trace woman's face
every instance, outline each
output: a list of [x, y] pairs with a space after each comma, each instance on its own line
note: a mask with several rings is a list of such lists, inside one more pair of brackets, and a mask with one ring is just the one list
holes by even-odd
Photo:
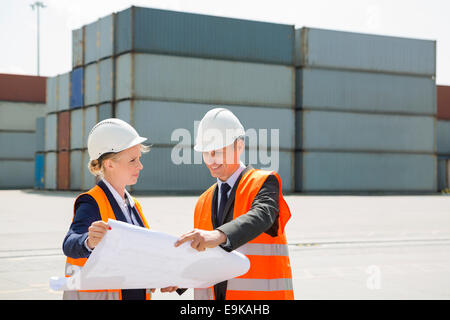
[[123, 185], [132, 185], [136, 184], [139, 176], [140, 171], [144, 168], [140, 161], [141, 153], [141, 148], [140, 144], [119, 152], [116, 159], [109, 159], [105, 161], [105, 175], [109, 176], [114, 180]]

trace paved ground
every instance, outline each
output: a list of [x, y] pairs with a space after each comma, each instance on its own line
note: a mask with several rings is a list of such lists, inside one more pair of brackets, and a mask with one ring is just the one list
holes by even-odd
[[[286, 229], [290, 246], [290, 257], [293, 270], [295, 299], [450, 299], [450, 196], [431, 196], [288, 196], [287, 201], [292, 211], [292, 218]], [[73, 215], [72, 207], [76, 192], [38, 192], [30, 190], [0, 190], [0, 299], [61, 299], [61, 293], [50, 291], [47, 280], [52, 276], [62, 276], [65, 260], [60, 246]], [[192, 224], [192, 213], [196, 197], [138, 196], [152, 228], [176, 235], [189, 231]], [[155, 294], [154, 299], [193, 299], [190, 290], [180, 297], [176, 294]]]

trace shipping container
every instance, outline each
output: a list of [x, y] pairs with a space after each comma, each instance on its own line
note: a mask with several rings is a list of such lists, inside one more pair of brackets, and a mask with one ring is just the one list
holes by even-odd
[[56, 151], [57, 149], [57, 114], [47, 114], [45, 124], [45, 151]]
[[5, 101], [0, 101], [0, 130], [15, 131], [26, 131], [24, 130], [33, 131], [36, 129], [36, 118], [44, 116], [46, 113], [46, 105], [43, 103], [15, 102]]
[[29, 188], [33, 188], [34, 182], [34, 159], [32, 158], [28, 160], [0, 160], [0, 189], [10, 189]]
[[97, 104], [98, 100], [99, 87], [98, 70], [98, 63], [94, 63], [89, 65], [84, 68], [84, 75], [85, 79], [84, 86], [85, 91], [84, 98], [85, 105], [92, 105]]
[[73, 190], [81, 190], [82, 185], [83, 173], [83, 166], [85, 165], [83, 162], [83, 151], [81, 150], [72, 150], [70, 153], [70, 189]]
[[297, 152], [295, 161], [296, 171], [296, 191], [309, 192], [425, 192], [437, 192], [437, 159], [436, 155], [422, 154], [369, 153], [333, 152]]
[[296, 66], [307, 67], [315, 67], [341, 69], [348, 69], [381, 72], [389, 72], [420, 75], [431, 77], [436, 74], [436, 41], [385, 36], [328, 30], [304, 27], [295, 30], [295, 54]]
[[152, 144], [165, 145], [180, 144], [186, 146], [193, 146], [195, 141], [196, 126], [206, 113], [214, 107], [223, 107], [234, 113], [239, 119], [247, 133], [246, 145], [250, 147], [278, 145], [282, 149], [293, 150], [295, 146], [294, 136], [295, 128], [294, 109], [239, 106], [216, 105], [173, 102], [142, 100], [126, 100], [117, 104], [116, 117], [128, 122], [134, 126], [141, 136], [147, 137]]
[[72, 67], [75, 68], [80, 67], [84, 65], [84, 28], [80, 28], [78, 29], [72, 30]]
[[[200, 193], [204, 191], [214, 183], [217, 179], [211, 177], [210, 172], [202, 161], [201, 154], [196, 152], [191, 148], [163, 147], [153, 146], [148, 154], [143, 154], [141, 161], [144, 167], [140, 174], [139, 180], [136, 185], [132, 186], [132, 190], [139, 191], [143, 191], [193, 193]], [[241, 159], [246, 165], [250, 164], [255, 168], [275, 170], [279, 173], [283, 183], [282, 188], [286, 191], [293, 191], [294, 166], [293, 168], [294, 152], [280, 152], [278, 156], [272, 155], [267, 159], [263, 156], [258, 155], [255, 162], [251, 157], [250, 150], [246, 150]]]
[[58, 86], [58, 105], [57, 110], [60, 111], [68, 110], [70, 107], [70, 74], [69, 72], [57, 76]]
[[84, 121], [83, 109], [73, 109], [75, 110], [71, 110], [71, 114], [70, 119], [71, 123], [70, 128], [70, 143], [71, 149], [79, 149], [83, 148], [83, 139], [84, 131], [83, 133], [84, 124], [83, 119]]
[[438, 191], [442, 191], [449, 188], [450, 187], [449, 183], [450, 163], [450, 159], [447, 157], [438, 157]]
[[102, 59], [104, 58], [113, 56], [114, 52], [114, 28], [115, 14], [111, 14], [98, 20], [98, 40], [97, 45], [98, 51], [98, 59]]
[[293, 64], [294, 40], [294, 26], [271, 23], [228, 18], [147, 8], [133, 7], [117, 13], [116, 21], [115, 46], [117, 54], [131, 51], [140, 52], [209, 58], [291, 65]]
[[450, 86], [444, 86], [438, 85], [437, 88], [437, 115], [438, 119], [441, 119], [450, 120]]
[[33, 159], [36, 150], [35, 141], [35, 132], [28, 132], [6, 131], [0, 131], [0, 159]]
[[310, 151], [317, 150], [358, 151], [382, 151], [428, 153], [436, 153], [435, 143], [436, 139], [436, 122], [434, 117], [428, 116], [393, 115], [322, 111], [305, 111], [297, 110], [296, 114], [297, 120], [296, 130], [298, 131], [297, 138], [297, 148]]
[[97, 75], [98, 81], [98, 102], [100, 103], [105, 102], [109, 102], [114, 100], [113, 90], [114, 86], [114, 75], [113, 73], [114, 63], [112, 58], [108, 59], [102, 60], [98, 62], [98, 77]]
[[440, 155], [445, 154], [450, 155], [450, 121], [446, 120], [437, 120], [437, 153]]
[[92, 106], [84, 109], [84, 116], [83, 114], [84, 119], [83, 124], [84, 124], [83, 133], [83, 148], [87, 148], [87, 142], [89, 134], [91, 130], [97, 123], [97, 108], [96, 106]]
[[70, 111], [64, 111], [58, 113], [57, 139], [58, 145], [58, 151], [66, 151], [70, 150], [70, 123], [71, 125], [70, 116]]
[[105, 103], [98, 106], [98, 122], [102, 121], [103, 120], [108, 119], [113, 117], [113, 108], [111, 103]]
[[52, 112], [56, 112], [59, 104], [58, 97], [58, 88], [59, 84], [57, 75], [56, 77], [51, 77], [47, 78], [46, 85], [46, 99], [47, 111], [48, 113]]
[[249, 105], [292, 108], [294, 104], [294, 68], [286, 66], [229, 61], [146, 54], [127, 54], [117, 57], [116, 100], [131, 98], [204, 103], [215, 103], [237, 105]]
[[83, 68], [81, 67], [79, 68], [73, 69], [71, 73], [71, 89], [70, 106], [71, 108], [82, 107], [84, 104], [84, 86], [83, 82], [84, 82]]
[[56, 190], [57, 186], [57, 153], [55, 152], [46, 152], [45, 155], [45, 177], [44, 181], [45, 189], [50, 190]]
[[0, 100], [3, 101], [29, 102], [40, 103], [46, 103], [46, 85], [47, 79], [46, 77], [22, 75], [0, 73]]
[[70, 152], [68, 151], [59, 151], [57, 154], [57, 189], [60, 190], [68, 190], [70, 187]]
[[43, 153], [36, 153], [35, 156], [35, 161], [34, 178], [35, 176], [34, 184], [34, 188], [37, 189], [44, 189], [45, 166], [45, 154]]
[[96, 177], [90, 173], [89, 168], [88, 170], [89, 156], [87, 149], [83, 151], [82, 173], [83, 177], [82, 184], [82, 190], [88, 190], [94, 187], [96, 183]]
[[434, 80], [423, 77], [406, 76], [357, 72], [317, 69], [297, 69], [296, 94], [296, 108], [371, 112], [434, 115], [436, 114], [436, 89]]
[[45, 151], [45, 125], [46, 117], [40, 117], [36, 118], [36, 126], [35, 124], [36, 129], [35, 133], [36, 139], [36, 150], [37, 152], [41, 152]]
[[85, 65], [87, 65], [98, 60], [98, 20], [88, 24], [84, 26], [84, 39], [85, 43], [84, 52], [84, 59]]

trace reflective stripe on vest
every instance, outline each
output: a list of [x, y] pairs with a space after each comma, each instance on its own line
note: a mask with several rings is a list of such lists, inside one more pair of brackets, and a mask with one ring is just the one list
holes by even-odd
[[[290, 211], [283, 197], [281, 180], [277, 173], [268, 171], [251, 169], [243, 175], [236, 189], [235, 200], [233, 214], [233, 219], [247, 213], [250, 209], [254, 199], [269, 175], [273, 174], [279, 182], [279, 210], [278, 214], [279, 228], [275, 237], [263, 233], [248, 243], [236, 249], [247, 256], [250, 261], [250, 268], [248, 272], [240, 277], [228, 280], [226, 299], [238, 299], [242, 300], [253, 299], [293, 299], [292, 273], [290, 265], [287, 241], [284, 228], [291, 215]], [[212, 211], [212, 200], [216, 185], [213, 185], [200, 196], [195, 209], [194, 222], [194, 228], [206, 230], [213, 230], [211, 215]], [[213, 287], [206, 289], [198, 289], [198, 294], [193, 296], [201, 298], [210, 298], [213, 291]]]
[[196, 288], [195, 290], [194, 288], [194, 300], [213, 300], [214, 298], [213, 288], [208, 288], [200, 289]]
[[[89, 290], [69, 291], [65, 291], [63, 295], [63, 299], [70, 300], [94, 300], [98, 299], [105, 300], [119, 300], [122, 298], [121, 289], [115, 290]], [[79, 195], [79, 197], [85, 194], [90, 195], [97, 202], [102, 220], [106, 222], [110, 219], [117, 220], [108, 198], [102, 188], [97, 185], [87, 192]], [[76, 259], [67, 257], [66, 261], [65, 272], [66, 277], [70, 277], [78, 269], [84, 266], [84, 265], [88, 258], [82, 258]], [[146, 228], [149, 228], [148, 224], [142, 212], [142, 208], [137, 200], [133, 198], [137, 210]], [[151, 300], [151, 294], [150, 289], [146, 289], [146, 299]], [[74, 206], [74, 212], [73, 216], [75, 216], [75, 203]]]

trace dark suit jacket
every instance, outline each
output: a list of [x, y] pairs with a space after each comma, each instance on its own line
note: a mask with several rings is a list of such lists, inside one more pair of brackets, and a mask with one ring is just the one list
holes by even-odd
[[[63, 242], [63, 251], [66, 256], [77, 259], [80, 258], [88, 258], [90, 253], [83, 244], [88, 236], [88, 229], [91, 224], [96, 221], [101, 220], [100, 210], [95, 200], [91, 196], [86, 194], [79, 197], [75, 203], [75, 214], [72, 222]], [[127, 222], [123, 213], [114, 197], [104, 182], [100, 180], [98, 185], [105, 193], [111, 205], [117, 220], [123, 222]], [[122, 300], [145, 300], [146, 296], [145, 289], [127, 289], [122, 291]], [[133, 207], [133, 213], [140, 226], [145, 227], [135, 207]]]

